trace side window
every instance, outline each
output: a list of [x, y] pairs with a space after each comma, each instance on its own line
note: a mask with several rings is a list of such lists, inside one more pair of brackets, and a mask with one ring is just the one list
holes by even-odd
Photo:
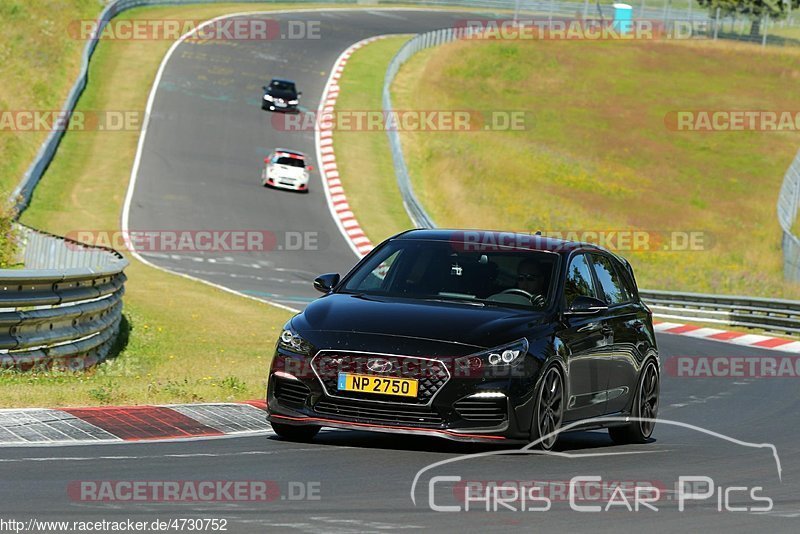
[[623, 279], [609, 258], [605, 256], [593, 254], [592, 259], [596, 275], [601, 287], [603, 297], [607, 304], [610, 306], [631, 301], [631, 296], [624, 286]]
[[588, 263], [585, 255], [581, 254], [574, 257], [570, 263], [566, 275], [565, 287], [564, 292], [568, 308], [577, 296], [586, 296], [595, 297], [595, 292], [594, 283]]
[[623, 285], [625, 291], [627, 296], [626, 301], [633, 301], [638, 292], [637, 293], [636, 287], [631, 274], [626, 266], [622, 264], [616, 263], [618, 272], [619, 272]]

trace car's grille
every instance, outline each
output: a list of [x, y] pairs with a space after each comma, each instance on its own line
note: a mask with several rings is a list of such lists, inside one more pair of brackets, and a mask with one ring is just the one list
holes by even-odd
[[489, 424], [498, 424], [504, 421], [507, 417], [506, 398], [485, 398], [467, 397], [455, 402], [454, 407], [457, 412], [463, 419], [468, 421], [483, 422]]
[[311, 393], [308, 387], [300, 381], [281, 378], [275, 378], [275, 396], [280, 403], [288, 407], [294, 407], [299, 408], [305, 406], [307, 400]]
[[428, 407], [418, 406], [377, 406], [371, 405], [367, 406], [346, 401], [335, 400], [320, 400], [313, 409], [318, 413], [327, 416], [332, 416], [338, 419], [367, 423], [393, 424], [400, 426], [429, 427], [440, 427], [443, 423], [442, 418]]
[[[450, 375], [444, 363], [437, 360], [404, 356], [322, 352], [313, 358], [312, 366], [322, 382], [328, 395], [345, 398], [362, 399], [407, 404], [427, 404], [449, 379]], [[408, 378], [418, 380], [418, 393], [416, 397], [407, 397], [338, 390], [338, 376], [340, 372], [386, 377]], [[391, 369], [380, 373], [369, 370], [368, 363], [374, 359], [392, 362]]]

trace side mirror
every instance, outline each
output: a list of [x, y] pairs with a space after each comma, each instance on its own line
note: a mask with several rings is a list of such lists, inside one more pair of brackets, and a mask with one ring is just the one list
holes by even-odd
[[264, 158], [264, 163], [268, 163], [270, 162], [270, 158], [269, 157], [265, 157], [267, 158]]
[[565, 313], [565, 315], [591, 315], [606, 311], [608, 308], [607, 304], [600, 300], [592, 297], [584, 296], [577, 296], [574, 300]]
[[330, 273], [321, 275], [314, 280], [314, 288], [319, 291], [323, 293], [328, 293], [339, 283], [340, 279], [340, 275], [337, 273]]
[[269, 90], [268, 89], [268, 86], [262, 86], [262, 90], [265, 91]]
[[302, 96], [303, 93], [302, 92], [298, 92], [297, 95], [298, 97]]
[[308, 171], [313, 171], [314, 169], [315, 168], [311, 165], [308, 165], [307, 168]]

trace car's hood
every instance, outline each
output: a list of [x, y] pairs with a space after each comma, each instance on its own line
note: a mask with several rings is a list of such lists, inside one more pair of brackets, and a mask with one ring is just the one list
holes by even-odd
[[303, 313], [292, 319], [292, 325], [299, 333], [308, 332], [310, 337], [320, 340], [320, 336], [312, 333], [321, 331], [384, 336], [394, 336], [468, 345], [474, 347], [493, 347], [528, 335], [532, 328], [541, 323], [544, 314], [537, 312], [492, 306], [483, 307], [457, 303], [339, 294], [330, 294], [311, 303]]
[[276, 164], [272, 166], [273, 170], [282, 176], [289, 177], [301, 178], [305, 176], [305, 169], [300, 167], [296, 167], [285, 165]]

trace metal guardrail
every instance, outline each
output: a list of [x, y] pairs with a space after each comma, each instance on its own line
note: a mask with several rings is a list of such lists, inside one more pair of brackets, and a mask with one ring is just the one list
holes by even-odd
[[[89, 246], [18, 225], [23, 242], [25, 270], [0, 270], [0, 367], [23, 369], [53, 366], [80, 369], [93, 365], [107, 356], [117, 337], [122, 318], [122, 298], [126, 278], [123, 271], [129, 262], [113, 250]], [[719, 303], [723, 297], [681, 294], [686, 300], [679, 302], [679, 294], [665, 293], [652, 303], [674, 317], [703, 315], [705, 321], [777, 330], [783, 332], [798, 333], [796, 318], [780, 311], [763, 311], [769, 307], [752, 299], [742, 299], [737, 303]], [[569, 2], [514, 0], [326, 0], [331, 3], [356, 4], [360, 6], [402, 4], [461, 6], [470, 9], [496, 9], [518, 13], [577, 14], [579, 4]], [[40, 147], [35, 159], [12, 194], [19, 214], [26, 208], [38, 183], [55, 155], [64, 133], [62, 129], [54, 129]], [[422, 34], [409, 41], [392, 61], [384, 83], [384, 110], [392, 110], [389, 87], [400, 66], [419, 50], [461, 38], [471, 30], [460, 28]], [[406, 208], [415, 224], [422, 227], [433, 227], [434, 223], [414, 196], [397, 133], [389, 131], [389, 136], [398, 179]], [[105, 8], [98, 19], [98, 35], [113, 17], [131, 8], [148, 6], [213, 3], [215, 0], [116, 0]], [[70, 116], [87, 84], [89, 64], [99, 39], [89, 39], [84, 49], [79, 76], [70, 91], [62, 109], [64, 116]], [[797, 178], [793, 188], [794, 202], [788, 206], [792, 222], [783, 228], [788, 234], [797, 211]], [[236, 0], [247, 3], [276, 3], [281, 0]], [[672, 18], [695, 18], [690, 14], [672, 12]], [[793, 250], [800, 250], [797, 239], [791, 235]], [[785, 303], [784, 311], [792, 309], [798, 303]], [[294, 0], [299, 4], [319, 0]]]
[[794, 301], [752, 297], [672, 292], [651, 290], [640, 290], [640, 294], [657, 317], [668, 320], [683, 320], [763, 330], [769, 332], [800, 336], [800, 302]]
[[[800, 336], [800, 302], [752, 297], [688, 293], [653, 290], [639, 290], [640, 295], [650, 307], [656, 317], [668, 320], [681, 320], [755, 329], [776, 333]], [[787, 262], [787, 278], [791, 269], [796, 279], [800, 279], [800, 241], [791, 232], [791, 227], [795, 220], [800, 202], [800, 151], [785, 179], [778, 206], [779, 217], [784, 230], [784, 255], [791, 257]], [[393, 112], [390, 92], [392, 83], [401, 66], [419, 51], [469, 36], [467, 28], [457, 31], [447, 29], [417, 35], [405, 43], [390, 62], [383, 84], [383, 113], [388, 114]], [[403, 154], [398, 131], [388, 128], [387, 132], [392, 154], [396, 176], [406, 210], [414, 225], [421, 228], [436, 228], [435, 224], [415, 195]]]
[[[394, 112], [391, 97], [391, 86], [401, 66], [419, 51], [469, 37], [473, 30], [469, 27], [445, 29], [419, 34], [404, 44], [389, 63], [384, 79], [382, 91], [382, 111], [387, 116], [392, 116]], [[436, 228], [433, 220], [416, 197], [403, 153], [398, 129], [388, 127], [386, 131], [388, 138], [398, 185], [406, 212], [415, 226], [421, 228]]]
[[784, 278], [794, 282], [800, 282], [800, 239], [792, 233], [792, 229], [796, 220], [800, 203], [800, 150], [788, 170], [783, 181], [777, 204], [777, 214], [779, 223], [782, 229], [782, 246], [784, 266]]
[[87, 245], [18, 225], [16, 230], [21, 239], [25, 269], [0, 269], [0, 369], [60, 368], [78, 370], [94, 365], [105, 358], [116, 340], [122, 317], [122, 299], [126, 277], [123, 270], [129, 264], [117, 251]]

